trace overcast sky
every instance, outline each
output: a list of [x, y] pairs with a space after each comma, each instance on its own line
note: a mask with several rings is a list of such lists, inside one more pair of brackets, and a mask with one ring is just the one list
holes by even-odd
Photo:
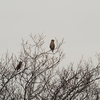
[[93, 59], [94, 63], [97, 63], [97, 60], [95, 56], [96, 52], [100, 54], [100, 0], [0, 0], [0, 56], [8, 50], [10, 53], [12, 52], [17, 55], [20, 50], [23, 37], [26, 40], [30, 40], [29, 34], [33, 34], [34, 35], [40, 33], [44, 33], [45, 37], [46, 45], [48, 45], [44, 48], [49, 49], [49, 44], [51, 39], [56, 37], [60, 42], [63, 37], [65, 42], [65, 43], [62, 47], [66, 55], [66, 57], [64, 61], [64, 65], [66, 65], [70, 63], [71, 62], [77, 63], [83, 55], [83, 57], [86, 61], [90, 57]]

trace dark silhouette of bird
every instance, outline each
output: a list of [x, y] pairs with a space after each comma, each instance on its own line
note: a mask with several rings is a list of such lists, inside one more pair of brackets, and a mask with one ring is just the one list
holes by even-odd
[[55, 48], [54, 40], [52, 39], [50, 44], [50, 48], [52, 51], [53, 52]]
[[16, 68], [18, 71], [20, 69], [22, 65], [22, 61], [20, 61]]

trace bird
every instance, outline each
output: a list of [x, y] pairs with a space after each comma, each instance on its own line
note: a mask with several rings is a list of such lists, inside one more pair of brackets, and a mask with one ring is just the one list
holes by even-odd
[[51, 88], [52, 89], [53, 89], [52, 85]]
[[16, 68], [17, 70], [17, 71], [21, 68], [22, 62], [23, 61], [20, 61]]
[[56, 40], [52, 39], [50, 44], [50, 48], [52, 51], [53, 53], [55, 46], [54, 41]]

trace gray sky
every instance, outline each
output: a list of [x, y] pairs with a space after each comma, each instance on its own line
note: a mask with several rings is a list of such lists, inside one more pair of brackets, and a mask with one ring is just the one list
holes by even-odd
[[11, 54], [12, 51], [14, 54], [18, 55], [18, 51], [20, 50], [22, 40], [22, 36], [25, 40], [30, 40], [29, 34], [45, 33], [43, 34], [46, 35], [45, 42], [46, 40], [46, 49], [49, 49], [49, 44], [51, 39], [56, 37], [60, 42], [62, 38], [64, 38], [65, 42], [65, 43], [62, 47], [62, 48], [66, 54], [66, 57], [64, 61], [64, 65], [66, 65], [70, 63], [70, 62], [74, 62], [77, 63], [83, 55], [83, 57], [86, 61], [89, 57], [92, 57], [93, 61], [97, 64], [97, 60], [95, 56], [96, 52], [100, 54], [100, 0], [0, 0], [0, 50], [0, 56], [8, 50]]

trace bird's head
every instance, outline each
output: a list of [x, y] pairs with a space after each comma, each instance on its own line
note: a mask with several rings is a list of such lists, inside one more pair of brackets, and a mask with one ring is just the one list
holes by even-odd
[[53, 39], [50, 41], [54, 42], [56, 40]]
[[22, 64], [24, 62], [20, 61], [19, 64]]

